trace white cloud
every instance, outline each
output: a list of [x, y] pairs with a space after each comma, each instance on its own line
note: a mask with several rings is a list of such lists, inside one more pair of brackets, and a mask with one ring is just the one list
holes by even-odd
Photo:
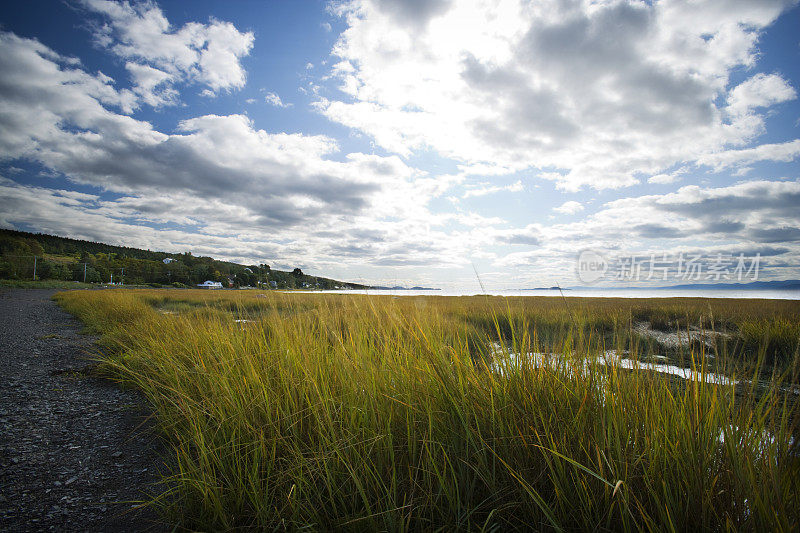
[[[199, 195], [234, 198], [238, 196], [254, 210], [264, 210], [263, 222], [280, 224], [302, 219], [305, 211], [323, 210], [329, 214], [355, 212], [365, 206], [370, 193], [395, 179], [407, 179], [411, 174], [404, 165], [393, 164], [392, 171], [406, 174], [386, 176], [379, 164], [356, 161], [341, 163], [325, 159], [338, 147], [332, 139], [322, 136], [275, 134], [255, 129], [251, 121], [242, 115], [197, 117], [180, 122], [178, 133], [167, 134], [154, 130], [151, 124], [109, 111], [103, 103], [123, 107], [123, 94], [115, 91], [105, 78], [94, 77], [81, 70], [58, 66], [57, 55], [36, 41], [20, 38], [12, 34], [1, 34], [0, 39], [0, 61], [5, 75], [0, 83], [0, 125], [0, 157], [34, 160], [79, 182], [119, 192], [139, 191], [166, 192], [181, 190]], [[318, 198], [324, 205], [316, 207], [299, 198]], [[33, 91], [38, 95], [35, 102], [28, 97]]]
[[584, 210], [584, 206], [580, 203], [576, 201], [567, 201], [561, 205], [553, 208], [553, 211], [563, 214], [575, 214], [579, 212]]
[[273, 92], [267, 92], [265, 96], [265, 102], [270, 105], [277, 107], [284, 108], [292, 107], [293, 104], [289, 103], [285, 103], [281, 100], [280, 96]]
[[[164, 135], [154, 131], [150, 125], [109, 111], [106, 106], [124, 110], [130, 107], [132, 94], [128, 91], [117, 91], [105, 74], [92, 75], [64, 61], [53, 51], [37, 41], [21, 38], [11, 33], [0, 32], [0, 63], [3, 73], [0, 79], [0, 154], [6, 158], [37, 157], [44, 149], [60, 146], [67, 138], [98, 143], [103, 141], [96, 132], [100, 130], [131, 143], [142, 145], [160, 141]], [[64, 131], [67, 124], [72, 128], [72, 132]], [[31, 98], [30, 94], [37, 94], [36, 100]]]
[[133, 92], [142, 98], [143, 102], [153, 107], [159, 107], [163, 105], [174, 105], [178, 103], [179, 92], [171, 85], [174, 80], [173, 76], [165, 72], [147, 65], [143, 65], [138, 63], [128, 62], [125, 66], [129, 73], [133, 84]]
[[524, 187], [520, 179], [514, 183], [504, 186], [495, 186], [484, 184], [475, 188], [466, 190], [462, 196], [462, 198], [466, 198], [482, 196], [504, 191], [515, 192], [519, 192], [524, 190]]
[[[413, 277], [419, 283], [438, 268], [469, 267], [470, 258], [479, 259], [498, 283], [519, 283], [525, 279], [555, 279], [574, 270], [574, 251], [586, 247], [639, 251], [663, 246], [770, 250], [789, 263], [800, 251], [799, 182], [755, 180], [723, 187], [689, 186], [672, 193], [614, 200], [567, 223], [549, 213], [577, 214], [585, 209], [580, 202], [550, 203], [548, 182], [530, 183], [530, 176], [551, 181], [560, 189], [621, 187], [645, 178], [651, 183], [671, 184], [699, 165], [743, 175], [757, 161], [794, 161], [800, 153], [800, 140], [753, 146], [775, 106], [797, 95], [780, 73], [753, 74], [734, 87], [727, 76], [735, 69], [756, 67], [758, 33], [780, 13], [781, 5], [768, 1], [718, 5], [712, 2], [633, 4], [607, 2], [547, 4], [426, 2], [419, 11], [387, 0], [339, 6], [348, 27], [337, 43], [331, 73], [346, 95], [334, 97], [325, 79], [304, 83], [306, 94], [328, 95], [315, 103], [318, 110], [373, 137], [379, 154], [341, 153], [337, 142], [326, 135], [272, 133], [244, 115], [193, 115], [187, 107], [177, 128], [167, 130], [126, 115], [140, 105], [165, 106], [179, 103], [179, 83], [195, 84], [192, 90], [209, 97], [244, 85], [243, 54], [229, 53], [246, 33], [219, 21], [172, 28], [156, 5], [87, 1], [92, 10], [104, 13], [107, 24], [95, 34], [100, 44], [120, 58], [131, 79], [131, 89], [119, 89], [107, 74], [87, 72], [75, 58], [63, 57], [36, 41], [0, 32], [0, 158], [9, 165], [20, 159], [44, 166], [42, 174], [88, 185], [94, 195], [25, 185], [0, 179], [0, 224], [123, 244], [307, 267], [328, 275], [357, 271], [370, 279]], [[539, 212], [522, 214], [492, 199], [472, 202], [458, 200], [540, 187], [544, 195], [528, 195]], [[433, 175], [414, 168], [401, 157], [429, 153], [454, 158], [440, 165], [450, 173]], [[474, 213], [461, 208], [471, 202], [496, 211]], [[287, 107], [277, 94], [262, 92], [269, 104]], [[212, 40], [219, 45], [210, 53], [221, 61], [201, 61]], [[448, 269], [447, 282], [463, 283]], [[122, 21], [138, 28], [130, 36]], [[520, 267], [511, 275], [498, 267]]]
[[621, 244], [632, 250], [641, 249], [651, 241], [703, 242], [712, 243], [722, 241], [753, 244], [775, 242], [800, 242], [800, 215], [796, 208], [800, 199], [800, 180], [784, 181], [755, 180], [722, 187], [702, 187], [695, 185], [685, 186], [672, 193], [623, 198], [608, 202], [597, 212], [576, 223], [552, 226], [542, 233], [551, 241], [580, 241], [587, 247], [612, 244], [618, 249]]
[[494, 263], [497, 267], [514, 268], [517, 275], [527, 276], [531, 279], [570, 280], [577, 282], [574, 272], [577, 250], [594, 249], [608, 256], [648, 255], [652, 253], [674, 254], [695, 252], [711, 258], [718, 253], [755, 255], [760, 252], [764, 258], [765, 271], [778, 278], [800, 276], [800, 214], [795, 207], [800, 204], [800, 180], [786, 181], [756, 180], [723, 187], [686, 186], [673, 193], [624, 198], [607, 202], [598, 211], [575, 222], [545, 226], [531, 225], [524, 230], [494, 230], [486, 234], [488, 241], [497, 244], [532, 244], [534, 249], [514, 251], [500, 255]]
[[[0, 160], [28, 160], [42, 165], [50, 175], [65, 176], [71, 181], [122, 195], [116, 200], [71, 196], [49, 189], [4, 182], [1, 223], [8, 228], [21, 224], [52, 233], [173, 250], [190, 246], [197, 252], [216, 256], [258, 259], [268, 255], [290, 264], [312, 265], [320, 269], [356, 264], [361, 268], [410, 268], [422, 265], [433, 267], [458, 264], [469, 246], [468, 235], [444, 233], [443, 225], [464, 226], [470, 219], [431, 214], [426, 206], [431, 197], [443, 192], [442, 183], [407, 165], [399, 157], [354, 153], [332, 158], [340, 148], [333, 139], [320, 135], [272, 133], [259, 129], [244, 115], [206, 115], [183, 120], [175, 132], [159, 132], [150, 123], [114, 112], [110, 107], [124, 108], [126, 93], [114, 89], [111, 78], [78, 69], [39, 42], [0, 32]], [[158, 232], [154, 227], [165, 223], [192, 229]]]
[[730, 91], [727, 77], [736, 68], [754, 66], [760, 31], [774, 21], [787, 5], [781, 0], [721, 4], [713, 0], [701, 2], [564, 2], [556, 0], [532, 3], [514, 1], [436, 2], [416, 11], [394, 2], [355, 0], [337, 5], [336, 11], [347, 24], [332, 52], [339, 59], [331, 70], [345, 98], [320, 98], [315, 107], [328, 118], [369, 134], [383, 148], [405, 156], [428, 148], [469, 165], [492, 164], [515, 170], [543, 168], [561, 189], [613, 188], [637, 184], [639, 175], [657, 175], [678, 163], [690, 163], [703, 155], [750, 142], [763, 131], [763, 109], [794, 96], [794, 91], [778, 74], [758, 75]]
[[767, 107], [779, 103], [795, 99], [797, 95], [794, 89], [779, 74], [757, 74], [732, 89], [728, 95], [728, 110], [737, 115], [743, 115], [758, 107]]
[[682, 167], [672, 172], [657, 174], [652, 176], [647, 179], [648, 183], [653, 184], [669, 184], [674, 183], [680, 180], [682, 175], [689, 171], [687, 167]]
[[718, 171], [731, 166], [742, 165], [748, 165], [760, 161], [789, 162], [795, 160], [800, 154], [800, 139], [788, 142], [760, 145], [754, 148], [750, 148], [737, 150], [730, 150], [704, 155], [698, 159], [698, 164], [709, 166]]
[[287, 248], [263, 235], [238, 242], [228, 237], [193, 231], [155, 229], [144, 225], [132, 223], [131, 218], [141, 218], [141, 214], [127, 207], [128, 199], [124, 198], [114, 202], [103, 202], [95, 195], [83, 195], [69, 191], [22, 185], [0, 178], [0, 226], [10, 228], [23, 224], [46, 233], [119, 245], [179, 252], [191, 251], [195, 253], [226, 259], [249, 258], [254, 261], [277, 258], [293, 261], [301, 259], [289, 253], [282, 257], [280, 251]]
[[131, 3], [109, 0], [83, 0], [83, 5], [89, 10], [103, 16], [107, 22], [95, 30], [95, 42], [124, 59], [134, 85], [133, 91], [147, 104], [152, 106], [173, 105], [178, 102], [178, 92], [174, 85], [180, 82], [196, 83], [205, 86], [201, 94], [213, 96], [220, 91], [242, 88], [245, 84], [246, 74], [240, 62], [241, 58], [248, 55], [253, 46], [254, 36], [252, 32], [241, 32], [231, 23], [212, 19], [206, 24], [190, 22], [179, 28], [173, 27], [156, 4], [151, 2]]

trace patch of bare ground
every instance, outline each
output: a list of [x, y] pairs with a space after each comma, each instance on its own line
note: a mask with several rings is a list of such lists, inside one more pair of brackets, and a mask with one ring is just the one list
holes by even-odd
[[634, 332], [643, 337], [651, 339], [667, 348], [676, 348], [687, 347], [693, 342], [699, 342], [704, 344], [709, 347], [714, 347], [716, 339], [720, 337], [726, 338], [730, 337], [730, 333], [706, 330], [691, 326], [688, 330], [682, 329], [667, 332], [654, 329], [646, 322], [640, 322], [634, 325]]

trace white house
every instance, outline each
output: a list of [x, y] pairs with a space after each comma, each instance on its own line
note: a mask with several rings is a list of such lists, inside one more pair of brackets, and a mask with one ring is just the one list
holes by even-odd
[[175, 261], [175, 259], [171, 258], [165, 258], [161, 261], [165, 264], [169, 264]]
[[196, 286], [200, 288], [211, 289], [221, 289], [223, 285], [219, 282], [207, 280], [201, 284], [199, 284]]

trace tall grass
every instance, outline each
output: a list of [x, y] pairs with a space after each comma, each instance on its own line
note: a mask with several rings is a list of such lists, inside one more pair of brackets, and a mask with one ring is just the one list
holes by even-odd
[[[141, 389], [156, 412], [160, 428], [174, 455], [169, 492], [156, 501], [170, 519], [189, 529], [464, 530], [643, 530], [707, 529], [796, 530], [800, 521], [800, 452], [798, 440], [797, 350], [778, 368], [769, 384], [714, 385], [701, 379], [685, 381], [645, 370], [628, 370], [596, 356], [609, 349], [637, 351], [639, 345], [630, 327], [652, 303], [573, 300], [570, 316], [550, 299], [400, 298], [327, 295], [181, 292], [176, 296], [160, 291], [64, 292], [57, 300], [103, 336], [104, 364], [118, 378]], [[747, 313], [722, 307], [710, 310], [734, 328], [756, 320], [797, 322], [797, 306], [753, 303]], [[740, 376], [756, 374], [769, 347], [759, 344], [751, 364], [740, 357], [726, 357], [725, 371]], [[708, 302], [673, 302], [689, 320], [707, 312]], [[685, 356], [702, 374], [709, 358], [688, 346]], [[542, 357], [513, 356], [536, 352]], [[499, 372], [496, 359], [506, 360]]]

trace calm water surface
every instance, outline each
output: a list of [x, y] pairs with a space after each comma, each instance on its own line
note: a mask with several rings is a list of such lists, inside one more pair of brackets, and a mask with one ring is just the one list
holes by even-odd
[[[741, 298], [764, 299], [781, 299], [800, 300], [800, 290], [718, 290], [622, 289], [598, 289], [563, 290], [564, 297], [641, 298], [668, 298], [683, 297], [706, 298]], [[491, 290], [483, 291], [479, 289], [444, 289], [440, 290], [340, 290], [318, 291], [292, 291], [296, 292], [317, 292], [335, 294], [361, 294], [403, 296], [418, 296], [422, 295], [437, 296], [468, 296], [482, 294], [501, 296], [534, 296], [561, 297], [561, 293], [557, 290]]]

